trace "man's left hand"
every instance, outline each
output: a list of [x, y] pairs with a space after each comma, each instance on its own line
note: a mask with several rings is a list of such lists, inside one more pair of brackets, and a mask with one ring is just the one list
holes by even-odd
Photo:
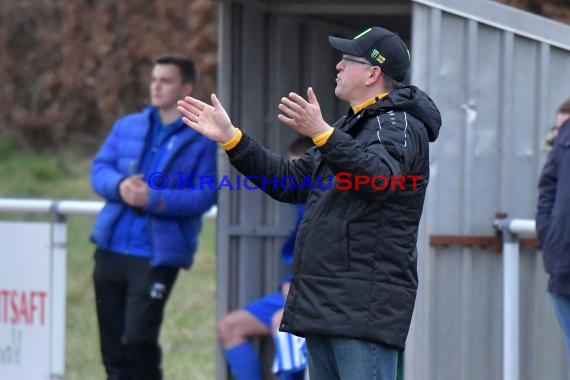
[[279, 106], [281, 112], [278, 116], [279, 120], [301, 134], [312, 138], [325, 132], [332, 127], [325, 122], [322, 115], [318, 101], [312, 87], [308, 87], [307, 94], [308, 101], [303, 98], [298, 94], [291, 92], [288, 97], [283, 97]]

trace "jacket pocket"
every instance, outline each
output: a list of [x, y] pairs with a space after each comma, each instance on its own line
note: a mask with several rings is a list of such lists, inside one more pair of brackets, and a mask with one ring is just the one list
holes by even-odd
[[543, 249], [543, 261], [546, 272], [552, 275], [570, 274], [570, 242], [563, 232], [560, 226], [556, 221], [552, 221], [549, 226]]
[[377, 239], [371, 232], [371, 224], [366, 222], [360, 222], [355, 221], [342, 223], [343, 233], [343, 257], [346, 263], [345, 268], [360, 278], [368, 278], [371, 270], [373, 270], [375, 256], [379, 248], [376, 243]]

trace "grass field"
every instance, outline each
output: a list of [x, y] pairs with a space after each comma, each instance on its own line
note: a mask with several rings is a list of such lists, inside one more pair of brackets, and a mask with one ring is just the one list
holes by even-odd
[[[206, 220], [200, 239], [200, 245], [193, 268], [189, 271], [182, 271], [168, 305], [161, 336], [164, 357], [165, 379], [171, 380], [202, 379], [209, 380], [215, 378], [215, 241], [215, 224], [213, 220]], [[87, 240], [93, 221], [93, 216], [75, 216], [68, 219], [68, 248], [66, 346], [66, 380], [104, 379], [104, 375], [100, 359], [92, 283], [91, 278], [93, 245]], [[0, 142], [0, 158], [2, 162], [0, 169], [0, 197], [92, 200], [97, 198], [91, 191], [89, 183], [89, 159], [70, 153], [58, 155], [38, 155], [21, 153], [5, 142]]]

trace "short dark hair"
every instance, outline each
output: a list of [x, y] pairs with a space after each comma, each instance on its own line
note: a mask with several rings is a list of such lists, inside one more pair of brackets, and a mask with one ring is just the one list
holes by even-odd
[[154, 60], [153, 65], [164, 64], [172, 64], [177, 66], [181, 74], [184, 83], [189, 83], [196, 84], [198, 76], [196, 66], [192, 59], [184, 55], [175, 53], [167, 53], [169, 54], [164, 54], [158, 57]]
[[313, 143], [311, 138], [304, 136], [298, 136], [289, 146], [288, 153], [292, 155], [298, 156], [302, 156], [306, 151], [312, 147], [313, 147]]
[[558, 109], [558, 113], [566, 114], [570, 114], [570, 99], [568, 99], [560, 105]]
[[[405, 87], [405, 83], [396, 81], [396, 80], [385, 73], [383, 72], [384, 79], [383, 84], [384, 82], [384, 89], [387, 91], [391, 91]], [[405, 80], [407, 79], [407, 75], [406, 74]]]

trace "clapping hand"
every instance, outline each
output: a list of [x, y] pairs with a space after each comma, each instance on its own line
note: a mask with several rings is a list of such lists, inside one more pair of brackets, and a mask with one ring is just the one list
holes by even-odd
[[279, 120], [301, 134], [312, 138], [326, 131], [331, 128], [323, 119], [319, 104], [313, 90], [310, 86], [307, 91], [307, 101], [299, 95], [293, 92], [289, 93], [289, 97], [283, 97], [279, 106], [281, 112], [278, 116]]
[[178, 102], [177, 110], [183, 115], [183, 122], [194, 130], [210, 139], [220, 143], [227, 143], [237, 133], [237, 129], [233, 126], [227, 113], [215, 94], [211, 95], [212, 106], [195, 98], [188, 96]]

